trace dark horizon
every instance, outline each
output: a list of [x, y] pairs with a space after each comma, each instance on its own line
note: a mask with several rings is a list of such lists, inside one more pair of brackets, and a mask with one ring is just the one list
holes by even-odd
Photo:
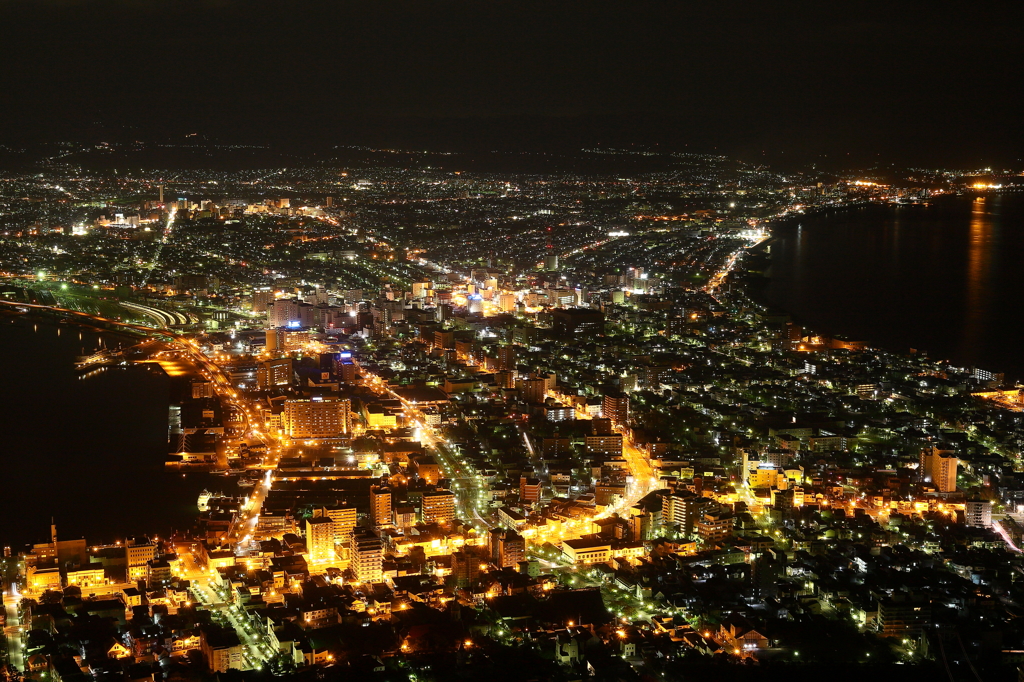
[[0, 1], [9, 31], [0, 48], [6, 68], [0, 142], [174, 140], [193, 133], [212, 141], [319, 149], [346, 144], [451, 151], [557, 151], [588, 146], [657, 146], [666, 150], [724, 154], [747, 161], [928, 165], [1019, 165], [1024, 146], [1017, 131], [1023, 54], [1015, 32], [1021, 8], [972, 7], [970, 12], [940, 11], [930, 4], [866, 7], [857, 13], [818, 4], [683, 6], [648, 3], [589, 3], [585, 9], [541, 3], [279, 3], [206, 0], [188, 3], [56, 0]]

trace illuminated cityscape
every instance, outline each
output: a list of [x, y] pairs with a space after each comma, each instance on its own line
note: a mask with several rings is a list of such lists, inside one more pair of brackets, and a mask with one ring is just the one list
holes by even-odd
[[[977, 188], [977, 173], [919, 175], [888, 183], [851, 178], [793, 177], [713, 156], [686, 157], [687, 170], [618, 177], [493, 175], [385, 165], [121, 178], [68, 166], [3, 179], [18, 190], [6, 203], [1, 256], [7, 325], [31, 320], [119, 334], [121, 341], [76, 361], [82, 379], [129, 364], [158, 368], [182, 388], [172, 406], [166, 476], [218, 473], [219, 487], [201, 492], [190, 529], [90, 543], [63, 539], [54, 524], [49, 543], [4, 548], [7, 675], [109, 675], [138, 667], [187, 676], [238, 670], [283, 676], [319, 669], [430, 678], [432, 666], [483, 670], [512, 651], [545, 679], [616, 675], [677, 675], [713, 662], [798, 665], [835, 662], [934, 665], [943, 646], [956, 662], [990, 646], [983, 633], [1000, 632], [1002, 651], [1013, 650], [1013, 618], [1024, 495], [1014, 476], [1020, 457], [1019, 395], [999, 375], [809, 331], [749, 295], [763, 270], [774, 227], [816, 213], [869, 205], [921, 205], [946, 197], [1017, 189], [1020, 175], [982, 171], [1003, 186]], [[822, 632], [845, 641], [841, 651], [828, 650]], [[93, 634], [77, 635], [88, 613]]]
[[351, 2], [4, 0], [0, 173], [0, 682], [542, 682], [779, 681], [1024, 682], [1024, 357], [1019, 353], [1024, 211], [1022, 6], [856, 8], [830, 3]]

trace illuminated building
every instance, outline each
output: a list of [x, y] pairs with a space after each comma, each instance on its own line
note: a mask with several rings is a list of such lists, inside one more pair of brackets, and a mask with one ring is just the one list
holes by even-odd
[[267, 310], [268, 320], [269, 326], [276, 328], [279, 327], [298, 327], [302, 326], [301, 321], [300, 306], [303, 305], [295, 299], [288, 298], [286, 299], [278, 299], [268, 303]]
[[430, 485], [436, 485], [440, 479], [441, 473], [440, 466], [435, 462], [429, 462], [421, 460], [416, 461], [416, 471], [419, 478]]
[[86, 549], [86, 541], [82, 538], [71, 540], [57, 540], [57, 534], [56, 525], [51, 524], [51, 543], [35, 544], [27, 558], [28, 562], [35, 563], [52, 559], [58, 566], [81, 565], [89, 563], [89, 558]]
[[314, 563], [322, 563], [334, 560], [335, 531], [333, 522], [329, 517], [322, 516], [306, 519], [306, 542], [310, 560]]
[[595, 487], [595, 503], [600, 506], [607, 506], [615, 504], [618, 500], [626, 497], [626, 486], [622, 484], [612, 484], [598, 483]]
[[342, 545], [347, 549], [352, 531], [357, 522], [357, 509], [353, 506], [342, 505], [331, 507], [322, 507], [315, 509], [313, 513], [314, 517], [321, 516], [330, 518], [333, 523], [334, 539], [335, 545]]
[[507, 528], [516, 529], [522, 528], [527, 522], [527, 518], [509, 507], [502, 507], [497, 510], [496, 515], [499, 525]]
[[517, 357], [517, 347], [513, 345], [505, 345], [499, 347], [497, 351], [497, 369], [501, 371], [509, 371], [516, 369]]
[[438, 330], [434, 332], [434, 337], [433, 344], [435, 348], [442, 349], [454, 349], [455, 345], [455, 332]]
[[88, 566], [75, 569], [68, 569], [67, 574], [67, 582], [68, 586], [72, 586], [87, 587], [97, 585], [101, 585], [105, 583], [105, 574], [102, 565], [98, 564]]
[[357, 579], [362, 582], [380, 582], [382, 578], [383, 548], [381, 540], [372, 530], [364, 528], [358, 528], [353, 531], [350, 548], [350, 567]]
[[404, 505], [402, 506], [394, 507], [392, 513], [392, 521], [394, 526], [403, 530], [409, 528], [415, 524], [417, 520], [417, 511], [414, 506]]
[[694, 532], [697, 521], [703, 517], [704, 512], [714, 505], [713, 500], [687, 492], [665, 495], [662, 499], [662, 515], [663, 523], [667, 526], [678, 526], [681, 537], [688, 537]]
[[391, 492], [388, 488], [373, 486], [370, 492], [370, 515], [371, 525], [375, 528], [379, 528], [390, 525], [392, 521], [392, 496]]
[[146, 538], [133, 538], [126, 543], [126, 559], [129, 581], [147, 580], [149, 570], [148, 563], [155, 558], [157, 549], [156, 545]]
[[602, 416], [611, 420], [614, 425], [626, 425], [629, 415], [629, 396], [620, 392], [615, 392], [604, 395], [602, 406]]
[[968, 526], [984, 528], [990, 528], [992, 524], [992, 503], [988, 500], [968, 500], [965, 505], [965, 522]]
[[334, 373], [339, 382], [347, 384], [355, 384], [358, 367], [353, 358], [351, 352], [339, 352], [334, 364]]
[[642, 388], [658, 390], [664, 384], [669, 382], [673, 368], [667, 366], [645, 365], [640, 373], [641, 379], [640, 383]]
[[372, 429], [384, 428], [382, 429], [395, 428], [398, 424], [398, 413], [390, 408], [378, 403], [364, 404], [363, 411], [363, 415], [366, 422], [367, 428]]
[[269, 288], [261, 288], [254, 291], [253, 296], [252, 309], [254, 313], [266, 313], [275, 299], [274, 291]]
[[459, 587], [466, 587], [476, 581], [479, 576], [480, 570], [480, 561], [477, 556], [465, 550], [459, 550], [452, 553], [452, 575]]
[[525, 539], [513, 530], [509, 530], [502, 534], [497, 541], [497, 549], [495, 561], [500, 568], [516, 568], [520, 562], [526, 560], [526, 546]]
[[514, 312], [516, 307], [517, 301], [515, 294], [502, 293], [498, 298], [498, 306], [502, 312]]
[[[260, 362], [257, 366], [256, 376], [257, 380], [257, 386], [259, 390], [266, 390], [275, 387], [282, 386], [286, 386], [291, 383], [293, 375], [293, 360], [290, 358], [281, 358]], [[268, 335], [276, 333], [273, 330], [269, 330]]]
[[546, 396], [547, 384], [546, 380], [542, 378], [530, 377], [532, 378], [521, 380], [518, 385], [525, 401], [532, 404], [540, 404], [544, 402]]
[[945, 450], [938, 447], [933, 447], [929, 450], [923, 451], [920, 456], [920, 470], [921, 480], [926, 483], [930, 483], [939, 493], [956, 492], [956, 483], [958, 460], [951, 450]]
[[622, 436], [619, 434], [610, 434], [608, 435], [600, 435], [586, 436], [584, 440], [586, 451], [589, 455], [605, 455], [615, 457], [620, 457], [623, 451], [622, 442]]
[[930, 601], [918, 594], [901, 594], [897, 593], [891, 597], [878, 599], [878, 614], [877, 618], [879, 634], [884, 637], [905, 637], [919, 636], [927, 625], [931, 624], [932, 611]]
[[596, 539], [570, 539], [562, 542], [562, 550], [571, 563], [578, 565], [585, 565], [597, 563], [606, 563], [611, 557], [611, 541]]
[[705, 513], [702, 518], [696, 521], [695, 527], [695, 531], [698, 537], [705, 543], [713, 544], [721, 542], [731, 535], [734, 527], [735, 521], [731, 513], [725, 512], [718, 512], [716, 513]]
[[542, 485], [540, 480], [536, 478], [526, 477], [520, 477], [520, 498], [525, 503], [539, 503], [541, 499], [541, 495]]
[[335, 437], [349, 433], [349, 413], [350, 401], [346, 399], [315, 399], [309, 400], [285, 400], [282, 418], [282, 429], [291, 438], [320, 438]]
[[209, 671], [224, 673], [231, 669], [242, 670], [246, 667], [243, 657], [243, 647], [234, 630], [216, 626], [207, 626], [202, 628], [200, 637], [201, 641], [200, 647]]
[[546, 420], [552, 422], [573, 421], [575, 418], [575, 410], [573, 407], [557, 402], [556, 403], [547, 405], [543, 408], [544, 414]]
[[431, 491], [422, 494], [421, 519], [423, 523], [436, 523], [447, 524], [456, 518], [455, 509], [455, 494], [450, 491]]

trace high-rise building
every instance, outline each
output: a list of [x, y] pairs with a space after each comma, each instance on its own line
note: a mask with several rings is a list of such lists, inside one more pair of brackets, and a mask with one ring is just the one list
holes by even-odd
[[456, 518], [455, 507], [455, 494], [451, 491], [444, 490], [440, 491], [423, 492], [422, 496], [421, 517], [423, 523], [433, 523], [448, 524]]
[[350, 568], [360, 582], [378, 582], [382, 581], [383, 546], [381, 540], [373, 530], [365, 528], [356, 528], [352, 535], [350, 550]]
[[373, 486], [370, 493], [370, 518], [372, 527], [379, 528], [391, 525], [392, 521], [392, 495], [390, 490], [385, 487]]
[[480, 570], [480, 558], [466, 549], [453, 552], [451, 561], [452, 565], [452, 575], [459, 587], [466, 587], [476, 581], [479, 576]]
[[344, 351], [337, 354], [333, 370], [335, 375], [339, 382], [351, 385], [355, 385], [356, 381], [358, 366], [353, 357], [351, 352]]
[[352, 533], [357, 523], [357, 511], [356, 507], [344, 504], [335, 506], [315, 508], [313, 513], [314, 517], [321, 516], [330, 518], [333, 523], [335, 551], [341, 550], [342, 558], [347, 559], [347, 555]]
[[256, 289], [253, 293], [253, 298], [252, 309], [254, 313], [265, 313], [268, 311], [270, 304], [274, 302], [275, 298], [274, 291], [268, 287]]
[[282, 429], [290, 438], [326, 438], [342, 436], [349, 432], [349, 419], [350, 403], [348, 399], [315, 398], [311, 400], [285, 400], [282, 418]]
[[307, 549], [311, 562], [317, 564], [330, 562], [335, 559], [335, 533], [333, 520], [326, 516], [315, 516], [306, 520], [306, 539]]
[[299, 309], [299, 301], [291, 298], [283, 298], [268, 302], [267, 308], [268, 322], [271, 327], [295, 327], [300, 326], [301, 319]]
[[514, 312], [516, 308], [517, 300], [514, 294], [507, 293], [499, 294], [498, 301], [498, 305], [502, 312]]
[[525, 539], [513, 530], [509, 530], [502, 535], [498, 540], [496, 563], [500, 568], [516, 568], [520, 562], [526, 560], [526, 546]]
[[715, 503], [712, 499], [689, 493], [677, 493], [665, 495], [662, 499], [662, 515], [663, 523], [667, 526], [678, 526], [680, 535], [684, 537], [688, 537], [693, 534], [698, 520], [702, 519], [705, 512], [711, 510]]
[[[257, 366], [256, 377], [258, 390], [266, 390], [280, 386], [286, 386], [291, 383], [293, 375], [293, 360], [290, 358], [280, 358], [261, 362]], [[274, 332], [274, 330], [268, 330], [268, 336]]]
[[959, 461], [952, 451], [935, 446], [921, 452], [919, 469], [922, 482], [932, 485], [937, 491], [942, 493], [955, 492], [957, 471]]
[[542, 378], [528, 378], [520, 381], [519, 386], [523, 399], [527, 402], [533, 404], [540, 404], [544, 402], [546, 397], [546, 381]]
[[200, 628], [200, 649], [209, 671], [214, 672], [224, 673], [231, 669], [242, 671], [246, 666], [243, 656], [243, 646], [234, 630], [224, 627], [210, 625]]
[[614, 392], [605, 395], [603, 399], [602, 408], [602, 416], [611, 420], [614, 425], [624, 425], [628, 422], [629, 412], [629, 397], [624, 393], [618, 392]]
[[508, 371], [516, 369], [517, 347], [513, 345], [505, 345], [499, 347], [497, 351], [497, 369], [500, 371]]

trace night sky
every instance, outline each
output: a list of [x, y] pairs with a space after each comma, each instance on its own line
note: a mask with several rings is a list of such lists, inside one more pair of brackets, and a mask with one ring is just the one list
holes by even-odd
[[1015, 162], [1024, 155], [1021, 130], [1024, 3], [938, 3], [634, 2], [307, 2], [243, 0], [0, 0], [0, 66], [3, 76], [0, 139], [8, 142], [60, 138], [171, 139], [193, 132], [223, 141], [538, 149], [586, 145], [659, 145], [672, 150], [720, 151], [745, 157], [876, 158], [913, 162]]

